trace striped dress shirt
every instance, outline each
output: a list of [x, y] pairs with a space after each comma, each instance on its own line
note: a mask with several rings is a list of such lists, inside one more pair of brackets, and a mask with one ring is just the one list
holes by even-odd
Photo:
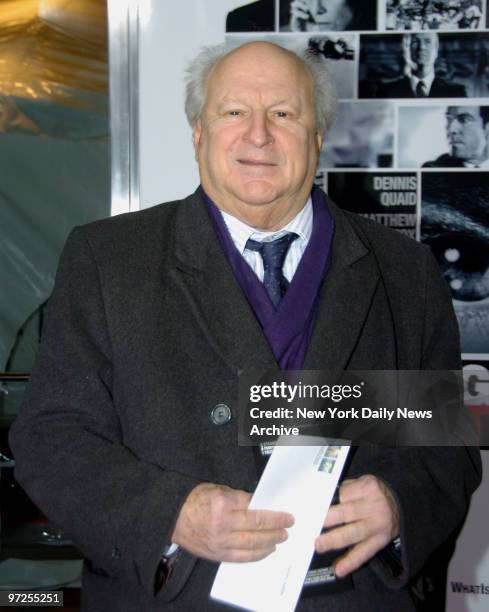
[[313, 211], [311, 198], [309, 197], [306, 204], [296, 216], [283, 228], [273, 231], [262, 231], [248, 225], [225, 211], [220, 210], [221, 214], [235, 246], [255, 273], [262, 283], [264, 275], [263, 261], [259, 252], [246, 249], [245, 245], [250, 238], [259, 242], [271, 241], [281, 237], [288, 232], [295, 232], [299, 237], [292, 242], [285, 259], [282, 272], [289, 283], [296, 271], [311, 236], [313, 223]]

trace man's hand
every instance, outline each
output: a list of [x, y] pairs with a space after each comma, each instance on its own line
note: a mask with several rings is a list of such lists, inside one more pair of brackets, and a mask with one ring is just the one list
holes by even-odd
[[306, 31], [306, 24], [310, 18], [310, 14], [308, 9], [308, 5], [306, 0], [292, 0], [290, 7], [290, 27], [291, 31]]
[[172, 542], [178, 544], [195, 555], [214, 561], [246, 562], [260, 560], [274, 551], [277, 545], [287, 539], [287, 529], [295, 523], [291, 514], [264, 510], [248, 510], [251, 494], [224, 486], [208, 483], [201, 483], [194, 488], [181, 508], [172, 537]]
[[391, 491], [384, 483], [372, 475], [366, 475], [356, 479], [344, 481], [340, 487], [340, 503], [331, 507], [323, 526], [329, 530], [316, 539], [316, 552], [321, 553], [334, 549], [352, 548], [335, 562], [334, 567], [336, 575], [341, 578], [360, 567], [399, 535], [399, 509]]

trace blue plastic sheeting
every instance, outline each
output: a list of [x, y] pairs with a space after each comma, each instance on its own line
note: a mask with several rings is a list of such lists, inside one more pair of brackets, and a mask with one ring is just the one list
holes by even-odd
[[107, 113], [92, 112], [60, 106], [50, 102], [4, 97], [0, 99], [0, 117], [8, 118], [0, 128], [0, 199], [0, 369], [21, 372], [30, 371], [38, 344], [43, 307], [52, 289], [58, 258], [71, 227], [110, 215], [110, 171], [108, 125]]

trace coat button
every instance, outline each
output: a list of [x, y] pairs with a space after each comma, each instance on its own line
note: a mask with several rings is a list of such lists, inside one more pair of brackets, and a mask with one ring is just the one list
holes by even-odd
[[214, 406], [211, 412], [211, 418], [212, 422], [216, 425], [223, 425], [227, 423], [231, 420], [231, 411], [229, 407], [225, 404], [218, 404]]
[[121, 553], [118, 547], [113, 547], [111, 553], [112, 559], [120, 559], [121, 557]]

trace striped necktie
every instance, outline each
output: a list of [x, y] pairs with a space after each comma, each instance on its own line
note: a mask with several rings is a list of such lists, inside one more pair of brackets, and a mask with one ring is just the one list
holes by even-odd
[[426, 83], [422, 80], [421, 80], [417, 83], [416, 90], [416, 97], [427, 97], [428, 93]]
[[291, 232], [273, 241], [259, 242], [248, 238], [245, 248], [250, 250], [259, 252], [263, 260], [264, 272], [263, 285], [275, 309], [277, 309], [287, 289], [289, 283], [283, 274], [282, 269], [287, 253], [291, 244], [299, 236]]

